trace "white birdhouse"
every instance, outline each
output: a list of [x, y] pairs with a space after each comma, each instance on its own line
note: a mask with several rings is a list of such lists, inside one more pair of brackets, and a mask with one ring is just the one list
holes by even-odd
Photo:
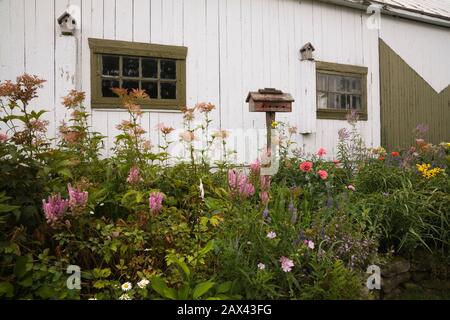
[[72, 17], [73, 16], [66, 11], [57, 19], [57, 20], [61, 30], [62, 35], [73, 35], [76, 27], [76, 20]]

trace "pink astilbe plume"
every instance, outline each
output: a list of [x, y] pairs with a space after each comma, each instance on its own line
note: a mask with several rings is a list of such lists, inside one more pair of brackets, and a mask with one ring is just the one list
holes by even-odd
[[150, 212], [154, 215], [158, 214], [160, 212], [162, 208], [162, 204], [164, 196], [163, 193], [159, 192], [152, 192], [150, 195], [149, 200], [149, 204]]
[[132, 185], [139, 183], [142, 179], [140, 175], [140, 171], [138, 167], [137, 166], [133, 166], [130, 170], [127, 178], [127, 182]]
[[61, 218], [63, 217], [69, 206], [69, 200], [62, 199], [60, 194], [56, 194], [58, 195], [53, 195], [49, 196], [47, 201], [45, 201], [45, 199], [42, 200], [43, 204], [43, 209], [46, 219], [48, 223], [53, 223], [57, 221]]
[[76, 189], [71, 186], [71, 184], [68, 184], [69, 201], [69, 205], [71, 208], [80, 207], [85, 207], [87, 203], [88, 199], [88, 193], [87, 191], [83, 191], [79, 189]]
[[244, 174], [239, 173], [235, 170], [233, 169], [228, 171], [228, 181], [230, 188], [234, 193], [238, 193], [240, 197], [245, 199], [249, 197], [254, 195], [255, 191], [255, 189], [253, 185], [248, 181], [248, 177]]

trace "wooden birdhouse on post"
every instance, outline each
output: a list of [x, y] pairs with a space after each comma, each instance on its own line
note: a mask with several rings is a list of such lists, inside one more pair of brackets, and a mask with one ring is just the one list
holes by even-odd
[[284, 93], [280, 90], [272, 88], [264, 88], [266, 89], [261, 89], [256, 92], [249, 92], [246, 101], [249, 105], [249, 112], [266, 112], [267, 142], [267, 146], [270, 150], [271, 146], [271, 135], [272, 123], [275, 122], [276, 116], [276, 112], [292, 112], [292, 104], [294, 101], [293, 97], [288, 93]]

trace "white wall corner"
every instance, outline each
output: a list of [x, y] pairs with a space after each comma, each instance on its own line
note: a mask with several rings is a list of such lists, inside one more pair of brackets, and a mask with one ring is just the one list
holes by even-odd
[[300, 93], [296, 102], [296, 114], [299, 132], [302, 134], [310, 134], [316, 132], [316, 62], [309, 60], [300, 61]]

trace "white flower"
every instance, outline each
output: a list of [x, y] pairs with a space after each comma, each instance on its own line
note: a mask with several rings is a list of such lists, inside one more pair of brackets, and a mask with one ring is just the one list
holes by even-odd
[[122, 291], [130, 291], [128, 290], [132, 289], [132, 284], [129, 282], [125, 282], [121, 287]]
[[265, 270], [266, 266], [264, 265], [266, 264], [260, 263], [256, 266], [261, 270]]
[[272, 231], [267, 234], [267, 238], [272, 239], [273, 239], [277, 236], [275, 232], [273, 231]]
[[119, 298], [119, 300], [131, 300], [130, 296], [127, 294], [122, 294]]
[[145, 279], [143, 279], [137, 283], [138, 287], [142, 289], [143, 289], [149, 284], [149, 280]]
[[204, 199], [205, 194], [203, 184], [201, 179], [200, 178], [200, 183], [199, 187], [200, 191], [200, 196], [203, 201]]
[[315, 245], [313, 241], [309, 241], [308, 243], [308, 247], [313, 250], [315, 247]]
[[90, 298], [87, 300], [97, 300], [97, 298], [93, 297], [94, 298]]

